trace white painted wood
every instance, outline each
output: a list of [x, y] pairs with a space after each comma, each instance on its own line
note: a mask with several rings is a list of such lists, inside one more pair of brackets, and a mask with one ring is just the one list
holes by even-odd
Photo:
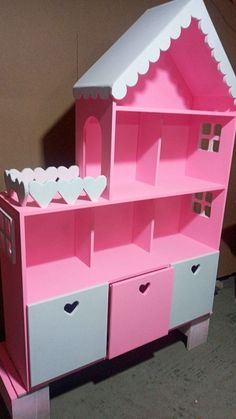
[[174, 328], [180, 325], [202, 316], [212, 311], [214, 293], [218, 262], [219, 252], [214, 252], [214, 253], [189, 260], [179, 262], [174, 264], [174, 278], [173, 297], [171, 311], [170, 329]]
[[[28, 306], [28, 317], [29, 349], [31, 380], [31, 385], [34, 386], [60, 376], [97, 360], [102, 359], [106, 356], [107, 328], [108, 290], [108, 284], [103, 284], [94, 287], [53, 299], [38, 303], [32, 304]], [[74, 305], [75, 309], [72, 313], [68, 313], [63, 309], [68, 307], [69, 304]]]
[[50, 419], [50, 408], [49, 391], [49, 387], [47, 386], [43, 388], [19, 398], [12, 400], [12, 419]]
[[208, 313], [207, 315], [200, 318], [194, 320], [186, 325], [185, 325], [179, 330], [187, 336], [187, 349], [190, 350], [206, 342], [208, 337], [208, 332], [209, 326], [210, 316]]
[[95, 178], [88, 176], [83, 179], [83, 186], [84, 190], [87, 194], [91, 201], [97, 201], [100, 197], [105, 189], [107, 185], [107, 179], [104, 175], [100, 175]]
[[30, 194], [34, 200], [38, 203], [39, 206], [43, 208], [47, 207], [57, 192], [57, 183], [54, 181], [49, 180], [43, 183], [37, 182], [39, 181], [34, 181], [30, 182], [29, 186], [29, 190]]
[[83, 180], [79, 177], [76, 178], [71, 180], [61, 180], [59, 179], [57, 183], [59, 193], [66, 203], [71, 205], [72, 204], [77, 200], [83, 190]]
[[59, 179], [64, 180], [70, 181], [71, 180], [76, 179], [79, 175], [79, 168], [77, 165], [73, 165], [68, 168], [64, 166], [59, 166], [57, 170], [58, 171], [58, 175]]

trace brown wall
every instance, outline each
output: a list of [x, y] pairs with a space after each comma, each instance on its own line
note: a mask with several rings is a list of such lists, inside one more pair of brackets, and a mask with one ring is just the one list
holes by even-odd
[[[0, 77], [0, 191], [4, 187], [2, 174], [5, 168], [18, 168], [66, 164], [74, 163], [74, 109], [72, 91], [72, 86], [77, 79], [142, 13], [146, 8], [163, 3], [163, 0], [66, 0], [0, 0], [1, 19], [0, 30], [0, 48], [1, 54]], [[219, 274], [224, 275], [236, 270], [236, 157], [235, 155], [225, 218]], [[206, 4], [234, 68], [236, 68], [236, 44], [235, 40], [236, 24], [236, 6], [229, 0], [206, 0]]]

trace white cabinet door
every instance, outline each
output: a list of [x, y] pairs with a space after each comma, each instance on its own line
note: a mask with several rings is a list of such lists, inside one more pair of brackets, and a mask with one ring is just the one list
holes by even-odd
[[41, 383], [45, 382], [100, 359], [102, 359], [106, 356], [107, 334], [108, 284], [103, 284], [90, 288], [86, 289], [54, 299], [28, 305], [28, 321], [29, 353], [31, 386], [35, 386]]
[[213, 300], [214, 294], [219, 252], [215, 252], [201, 257], [183, 261], [173, 264], [174, 270], [174, 276], [173, 297], [171, 311], [170, 329], [199, 317], [212, 311]]

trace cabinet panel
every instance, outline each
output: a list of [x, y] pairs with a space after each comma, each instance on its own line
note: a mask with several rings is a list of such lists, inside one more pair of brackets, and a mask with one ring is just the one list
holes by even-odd
[[174, 275], [173, 298], [171, 309], [170, 329], [185, 323], [195, 318], [197, 318], [212, 311], [212, 308], [216, 278], [219, 252], [181, 262], [174, 264]]
[[168, 333], [170, 313], [170, 307], [172, 295], [173, 268], [165, 268], [165, 269], [138, 276], [121, 282], [110, 285], [110, 312], [108, 357], [112, 358], [156, 339]]
[[36, 385], [103, 358], [106, 356], [107, 326], [108, 288], [107, 283], [102, 285], [87, 289], [58, 298], [28, 305], [29, 353], [30, 361], [31, 383], [32, 387]]

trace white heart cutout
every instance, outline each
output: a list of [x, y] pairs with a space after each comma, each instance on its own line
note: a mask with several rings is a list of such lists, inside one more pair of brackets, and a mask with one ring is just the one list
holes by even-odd
[[100, 197], [105, 189], [107, 185], [107, 180], [106, 176], [102, 175], [101, 175], [96, 178], [95, 178], [88, 176], [83, 179], [84, 189], [91, 201], [97, 201]]
[[60, 180], [71, 180], [77, 178], [79, 175], [79, 168], [77, 165], [73, 165], [68, 168], [64, 166], [62, 166], [58, 167], [58, 176]]
[[29, 186], [29, 190], [30, 194], [35, 201], [37, 202], [40, 207], [45, 208], [47, 207], [55, 195], [57, 191], [57, 183], [54, 181], [48, 181], [44, 183], [40, 183], [36, 181], [32, 181]]
[[72, 204], [77, 200], [81, 193], [83, 189], [83, 180], [79, 177], [76, 178], [69, 181], [63, 180], [58, 180], [57, 185], [58, 183], [58, 191], [61, 196], [65, 201], [68, 204]]

